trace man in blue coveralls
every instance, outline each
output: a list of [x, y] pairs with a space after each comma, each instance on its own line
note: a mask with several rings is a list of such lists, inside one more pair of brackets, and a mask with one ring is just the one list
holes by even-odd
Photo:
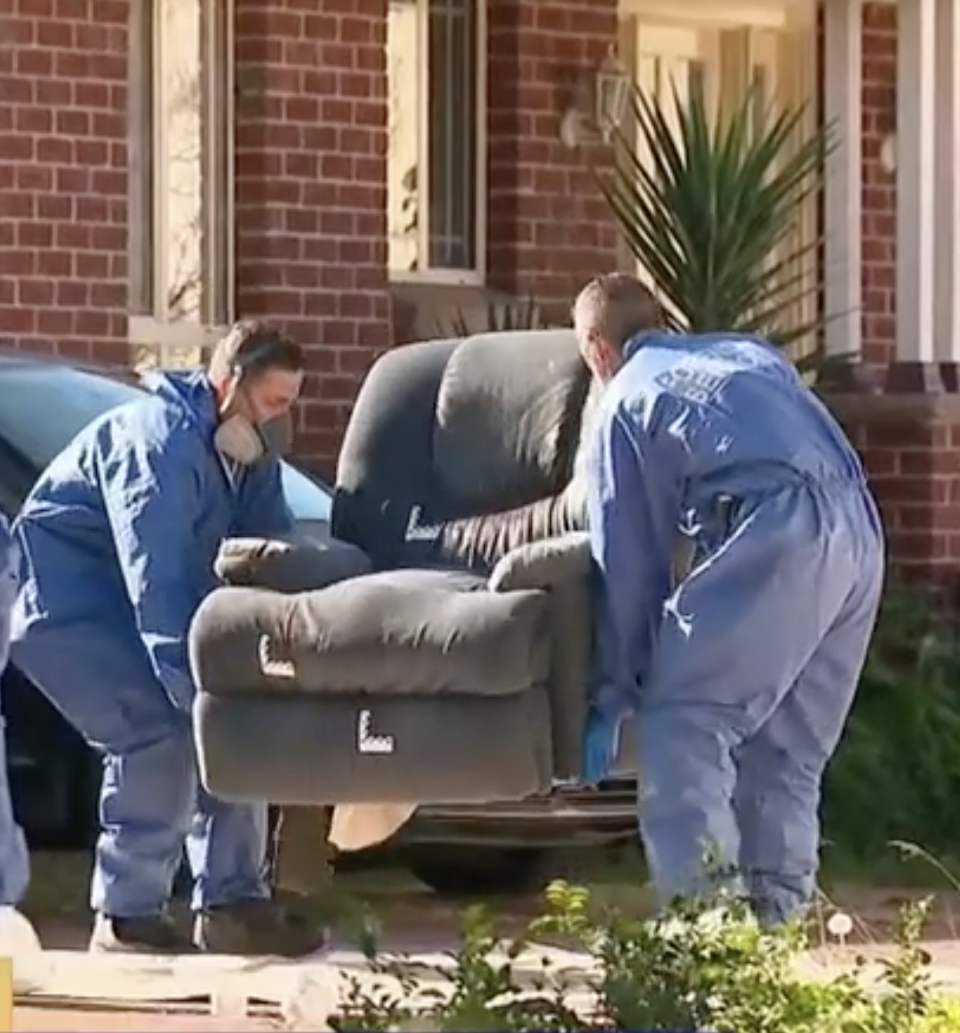
[[[608, 644], [607, 668], [614, 672], [593, 703], [610, 730], [630, 711], [635, 712], [641, 772], [640, 831], [660, 902], [705, 891], [705, 850], [720, 864], [735, 866], [762, 921], [785, 922], [802, 911], [812, 897], [818, 865], [820, 792], [824, 770], [838, 743], [850, 710], [878, 609], [884, 573], [884, 533], [859, 460], [834, 419], [777, 349], [762, 341], [735, 334], [665, 334], [659, 304], [639, 279], [619, 274], [601, 277], [586, 285], [574, 305], [574, 325], [585, 361], [606, 386], [591, 456], [588, 515], [593, 554], [603, 588], [601, 641]], [[670, 570], [679, 532], [694, 539], [693, 568], [675, 585]]]
[[241, 322], [218, 343], [207, 371], [157, 374], [147, 380], [149, 393], [96, 419], [48, 466], [26, 501], [14, 528], [21, 555], [21, 586], [14, 615], [12, 652], [16, 663], [105, 758], [91, 904], [97, 916], [90, 949], [175, 953], [191, 949], [191, 938], [180, 934], [167, 913], [167, 903], [185, 843], [195, 881], [193, 946], [214, 952], [300, 954], [318, 945], [303, 920], [271, 899], [265, 879], [266, 805], [225, 804], [199, 790], [191, 718], [194, 689], [188, 660], [187, 633], [195, 609], [215, 584], [213, 563], [221, 541], [228, 536], [279, 536], [293, 529], [270, 432], [287, 419], [302, 387], [304, 360], [300, 346], [263, 326]]

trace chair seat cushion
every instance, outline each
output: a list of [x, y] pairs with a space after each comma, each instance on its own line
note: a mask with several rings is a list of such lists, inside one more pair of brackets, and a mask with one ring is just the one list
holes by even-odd
[[294, 596], [253, 588], [227, 587], [215, 591], [197, 611], [190, 634], [191, 659], [198, 692], [195, 727], [202, 778], [208, 790], [226, 800], [268, 799], [279, 804], [387, 803], [465, 803], [518, 799], [550, 790], [553, 774], [550, 707], [545, 684], [549, 667], [548, 596], [540, 591], [489, 592], [482, 580], [463, 572], [408, 570], [369, 575]]
[[545, 679], [549, 663], [546, 594], [536, 590], [505, 593], [487, 592], [483, 581], [465, 573], [431, 570], [383, 572], [343, 581], [319, 590], [289, 595], [258, 588], [225, 587], [212, 592], [196, 612], [190, 632], [191, 663], [197, 688], [211, 695], [381, 693], [503, 695], [521, 691]]
[[201, 779], [207, 790], [220, 799], [324, 806], [353, 803], [466, 804], [519, 800], [551, 792], [553, 776], [549, 706], [546, 689], [538, 686], [517, 694], [493, 696], [344, 693], [336, 696], [198, 696], [194, 717]]

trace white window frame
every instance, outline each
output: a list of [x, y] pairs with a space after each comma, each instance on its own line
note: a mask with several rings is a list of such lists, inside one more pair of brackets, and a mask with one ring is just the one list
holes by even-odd
[[130, 4], [131, 65], [129, 82], [131, 149], [129, 212], [129, 276], [128, 339], [132, 355], [149, 348], [162, 366], [173, 363], [175, 354], [187, 351], [200, 353], [209, 348], [235, 318], [235, 244], [234, 229], [235, 191], [233, 161], [235, 119], [234, 0], [198, 0], [201, 11], [201, 179], [202, 201], [201, 265], [201, 320], [171, 318], [165, 310], [167, 256], [164, 236], [165, 188], [158, 106], [160, 91], [156, 88], [161, 6], [158, 0]]
[[620, 0], [619, 11], [621, 17], [640, 16], [646, 19], [661, 19], [670, 24], [685, 23], [695, 27], [708, 26], [715, 28], [741, 28], [745, 27], [778, 29], [787, 27], [797, 10], [805, 7], [807, 0], [683, 0], [682, 4], [674, 0]]
[[[475, 263], [473, 269], [452, 269], [429, 267], [412, 270], [390, 268], [388, 250], [388, 279], [396, 283], [421, 283], [462, 286], [483, 286], [486, 278], [489, 194], [488, 187], [488, 63], [489, 45], [487, 0], [476, 0], [476, 78], [475, 92], [477, 108], [475, 117], [476, 153], [474, 212], [475, 226]], [[430, 89], [428, 63], [425, 59], [417, 59], [418, 118], [418, 141], [417, 186], [422, 197], [429, 199], [429, 107]], [[415, 0], [417, 16], [417, 39], [418, 57], [429, 53], [429, 0]], [[417, 254], [429, 258], [429, 224], [427, 203], [418, 219]]]

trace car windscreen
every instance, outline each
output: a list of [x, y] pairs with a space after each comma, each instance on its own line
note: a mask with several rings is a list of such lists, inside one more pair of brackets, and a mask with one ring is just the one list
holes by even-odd
[[0, 437], [37, 469], [43, 469], [85, 426], [103, 413], [137, 397], [141, 393], [136, 387], [65, 365], [14, 365], [0, 367]]
[[[44, 469], [52, 460], [84, 427], [102, 414], [138, 397], [144, 392], [136, 386], [66, 365], [12, 364], [0, 366], [0, 437], [37, 471]], [[283, 462], [283, 489], [296, 520], [330, 521], [332, 500], [328, 490], [300, 471]]]
[[289, 507], [297, 521], [330, 522], [332, 513], [332, 497], [328, 491], [302, 472], [284, 461], [282, 468], [283, 491]]

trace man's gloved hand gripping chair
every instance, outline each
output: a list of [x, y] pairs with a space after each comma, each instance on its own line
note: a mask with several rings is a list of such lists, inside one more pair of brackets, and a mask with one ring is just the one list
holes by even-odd
[[195, 616], [190, 648], [198, 691], [195, 722], [203, 782], [211, 792], [227, 800], [264, 799], [283, 805], [397, 805], [407, 816], [417, 804], [507, 801], [550, 792], [556, 780], [579, 777], [592, 639], [588, 548], [583, 526], [579, 444], [592, 386], [570, 330], [495, 334], [405, 346], [383, 356], [371, 370], [357, 399], [340, 458], [330, 547], [244, 541], [225, 543], [217, 566], [226, 586], [211, 594]]

